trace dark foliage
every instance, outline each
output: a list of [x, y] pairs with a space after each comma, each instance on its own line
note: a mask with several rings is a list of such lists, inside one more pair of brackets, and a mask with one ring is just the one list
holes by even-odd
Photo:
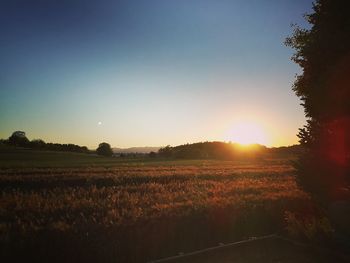
[[11, 136], [8, 138], [8, 142], [10, 145], [17, 146], [25, 147], [28, 146], [29, 142], [28, 138], [26, 137], [25, 132], [21, 131], [14, 131]]
[[89, 149], [85, 146], [81, 146], [73, 144], [46, 143], [40, 139], [34, 139], [30, 141], [28, 139], [23, 131], [16, 131], [6, 140], [1, 140], [2, 144], [18, 147], [22, 147], [27, 148], [41, 150], [58, 151], [71, 152], [86, 153], [90, 153]]
[[56, 151], [64, 151], [73, 152], [86, 153], [90, 153], [90, 152], [86, 146], [81, 146], [73, 144], [66, 144], [50, 143], [46, 143], [45, 149], [47, 150]]
[[37, 149], [44, 149], [46, 148], [48, 144], [46, 144], [43, 140], [39, 139], [34, 139], [32, 140], [31, 140], [29, 144], [30, 148]]
[[259, 158], [262, 154], [267, 152], [267, 147], [260, 145], [254, 145], [243, 147], [237, 144], [232, 143], [216, 142], [199, 142], [201, 143], [187, 144], [174, 147], [168, 146], [161, 148], [158, 152], [159, 156], [163, 157], [167, 157], [183, 159], [226, 159], [249, 158]]
[[150, 156], [148, 157], [155, 158], [157, 155], [157, 153], [153, 151], [151, 151], [148, 155]]
[[107, 143], [103, 142], [102, 144], [101, 142], [96, 150], [96, 152], [98, 155], [105, 156], [112, 156], [113, 154], [113, 152], [110, 145]]
[[301, 186], [312, 194], [322, 204], [326, 205], [334, 201], [348, 199], [350, 194], [348, 189], [350, 174], [349, 164], [350, 156], [350, 10], [350, 0], [319, 0], [314, 3], [313, 13], [305, 16], [311, 26], [310, 30], [295, 27], [293, 35], [286, 40], [286, 44], [296, 50], [292, 58], [302, 69], [302, 74], [296, 77], [293, 89], [300, 98], [304, 107], [306, 117], [308, 118], [307, 125], [300, 129], [298, 136], [301, 144], [306, 148], [304, 156], [300, 159], [296, 166], [298, 171], [298, 181]]

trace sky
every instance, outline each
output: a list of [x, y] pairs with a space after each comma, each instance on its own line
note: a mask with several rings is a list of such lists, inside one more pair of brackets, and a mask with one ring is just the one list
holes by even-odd
[[312, 0], [172, 0], [122, 1], [100, 0], [0, 0], [0, 138], [8, 138], [14, 130], [24, 130], [29, 139], [41, 138], [47, 142], [72, 143], [95, 148], [104, 141], [116, 147], [176, 145], [202, 141], [236, 141], [235, 132], [241, 129], [241, 136], [247, 133], [247, 127], [265, 139], [258, 141], [270, 146], [291, 145], [297, 143], [297, 131], [305, 122], [304, 112], [299, 100], [291, 89], [295, 76], [301, 70], [289, 59], [294, 51], [284, 45], [284, 39], [292, 33], [292, 23], [307, 27], [303, 14], [311, 12]]

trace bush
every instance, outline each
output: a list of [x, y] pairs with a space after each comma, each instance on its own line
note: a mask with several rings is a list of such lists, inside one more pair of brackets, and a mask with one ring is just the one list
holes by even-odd
[[112, 156], [113, 154], [113, 152], [111, 148], [110, 144], [103, 142], [102, 144], [101, 142], [96, 150], [96, 152], [98, 155], [105, 156]]

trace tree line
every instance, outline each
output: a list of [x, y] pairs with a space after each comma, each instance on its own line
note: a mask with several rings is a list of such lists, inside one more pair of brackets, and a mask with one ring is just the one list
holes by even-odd
[[189, 159], [218, 159], [222, 160], [253, 159], [259, 159], [263, 158], [269, 154], [276, 156], [296, 154], [299, 154], [301, 150], [299, 145], [287, 147], [272, 148], [268, 148], [262, 145], [256, 144], [245, 146], [235, 143], [227, 142], [202, 142], [190, 144], [186, 144], [174, 147], [168, 146], [159, 149], [158, 154], [150, 152], [150, 157], [156, 157], [156, 156], [168, 158]]
[[104, 142], [100, 143], [96, 151], [90, 150], [85, 146], [81, 146], [74, 144], [47, 143], [41, 139], [37, 139], [29, 140], [26, 136], [25, 131], [16, 131], [7, 139], [0, 139], [0, 143], [11, 146], [27, 148], [39, 150], [58, 151], [70, 152], [83, 153], [89, 153], [87, 154], [95, 153], [99, 155], [106, 156], [112, 156], [113, 152], [110, 145]]
[[26, 136], [25, 132], [21, 131], [16, 131], [12, 133], [12, 135], [7, 139], [3, 139], [2, 138], [1, 143], [6, 145], [20, 147], [35, 149], [39, 150], [62, 151], [72, 152], [85, 153], [91, 153], [91, 151], [85, 146], [81, 146], [73, 144], [46, 143], [43, 139], [37, 139], [29, 140]]

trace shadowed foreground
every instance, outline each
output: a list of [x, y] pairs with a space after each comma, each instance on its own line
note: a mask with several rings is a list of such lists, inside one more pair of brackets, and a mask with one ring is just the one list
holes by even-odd
[[322, 250], [319, 248], [310, 246], [292, 241], [276, 235], [270, 235], [259, 238], [255, 238], [226, 245], [222, 244], [219, 246], [190, 253], [186, 255], [181, 255], [159, 260], [153, 261], [153, 263], [216, 263], [216, 262], [225, 263], [240, 262], [238, 263], [279, 262], [289, 263], [294, 262], [304, 263], [319, 262], [348, 262], [350, 259], [340, 254], [335, 253], [328, 250]]

